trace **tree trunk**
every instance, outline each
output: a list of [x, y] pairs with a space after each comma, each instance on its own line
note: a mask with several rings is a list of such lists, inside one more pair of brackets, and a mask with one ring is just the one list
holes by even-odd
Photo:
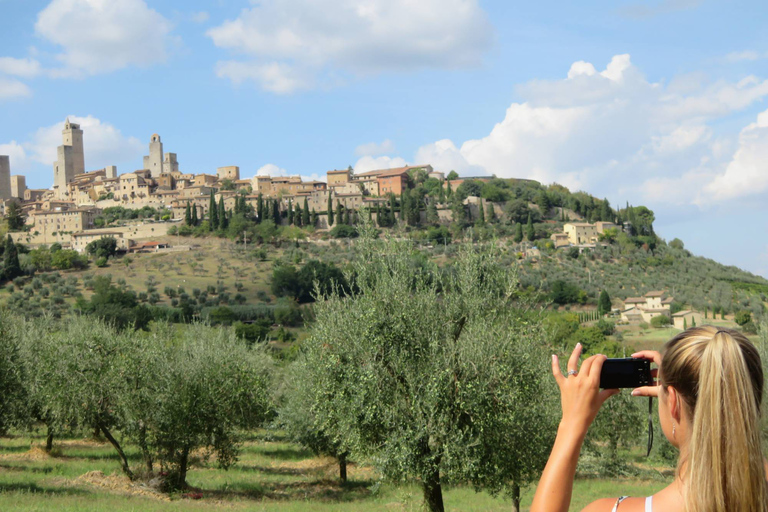
[[347, 463], [346, 454], [341, 454], [338, 459], [339, 465], [339, 474], [341, 482], [343, 483], [347, 482]]
[[47, 435], [45, 449], [46, 452], [50, 452], [52, 449], [53, 438], [54, 436], [52, 428], [49, 426], [47, 431]]
[[512, 512], [520, 512], [520, 488], [518, 484], [514, 483], [513, 482], [511, 491], [512, 505]]
[[431, 475], [423, 481], [423, 487], [424, 499], [426, 507], [429, 512], [444, 512], [444, 507], [440, 479], [439, 468], [435, 467]]
[[117, 440], [113, 437], [107, 428], [102, 425], [100, 427], [104, 435], [117, 452], [121, 460], [121, 465], [123, 472], [131, 479], [135, 478], [129, 467], [126, 455], [125, 454]]
[[188, 466], [188, 462], [189, 450], [186, 446], [182, 452], [179, 465], [179, 471], [177, 480], [176, 484], [178, 489], [186, 487], [186, 477]]
[[146, 440], [146, 426], [142, 425], [139, 432], [139, 443], [146, 466], [147, 469], [150, 474], [153, 472], [153, 461], [151, 453], [148, 448]]

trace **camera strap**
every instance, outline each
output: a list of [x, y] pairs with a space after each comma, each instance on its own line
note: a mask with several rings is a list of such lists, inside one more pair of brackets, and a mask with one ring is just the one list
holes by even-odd
[[654, 434], [652, 417], [653, 409], [653, 397], [649, 397], [648, 420], [648, 438], [647, 453], [646, 457], [649, 457], [652, 447]]

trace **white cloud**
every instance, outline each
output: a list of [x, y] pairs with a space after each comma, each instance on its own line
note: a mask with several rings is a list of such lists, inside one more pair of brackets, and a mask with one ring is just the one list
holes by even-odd
[[17, 80], [0, 77], [0, 101], [24, 97], [28, 97], [32, 95], [30, 88], [25, 84]]
[[[83, 117], [71, 115], [69, 121], [80, 124], [84, 133], [83, 140], [86, 166], [86, 170], [96, 169], [119, 162], [134, 160], [138, 160], [147, 148], [137, 138], [124, 136], [119, 129], [92, 116]], [[64, 127], [64, 120], [49, 126], [39, 128], [29, 141], [22, 143], [31, 161], [48, 166], [56, 159], [56, 148], [62, 144], [62, 131]]]
[[28, 78], [36, 76], [41, 72], [41, 68], [40, 64], [37, 60], [26, 58], [20, 59], [9, 57], [0, 57], [0, 73], [16, 76]]
[[402, 158], [398, 157], [381, 156], [377, 157], [367, 156], [363, 156], [353, 165], [355, 173], [361, 173], [376, 170], [394, 168], [405, 166], [409, 164]]
[[741, 131], [739, 138], [739, 146], [723, 173], [716, 176], [705, 188], [701, 197], [700, 202], [721, 201], [768, 192], [768, 109], [758, 115], [756, 122], [750, 124]]
[[256, 176], [289, 176], [288, 171], [274, 164], [269, 163], [257, 169]]
[[336, 85], [344, 75], [361, 76], [391, 71], [405, 71], [427, 68], [453, 69], [479, 65], [492, 40], [492, 27], [477, 0], [368, 0], [364, 2], [351, 0], [252, 0], [252, 7], [243, 9], [239, 17], [206, 31], [216, 46], [244, 56], [243, 60], [230, 60], [217, 63], [217, 74], [238, 83], [249, 79], [270, 92], [287, 93], [324, 85]]
[[8, 155], [11, 169], [11, 174], [18, 174], [27, 169], [29, 164], [27, 156], [23, 146], [16, 141], [11, 141], [10, 143], [4, 144], [0, 144], [0, 155]]
[[195, 12], [190, 15], [190, 18], [193, 22], [198, 23], [203, 23], [207, 21], [208, 21], [209, 17], [210, 17], [208, 12], [204, 11], [198, 11], [200, 12]]
[[355, 148], [355, 156], [376, 156], [380, 155], [391, 154], [395, 152], [395, 145], [391, 140], [386, 139], [380, 143], [373, 142], [360, 145]]
[[745, 61], [753, 61], [758, 60], [765, 57], [757, 51], [751, 50], [746, 50], [744, 51], [732, 52], [726, 55], [725, 60], [732, 63], [740, 62]]
[[62, 47], [63, 52], [56, 56], [64, 67], [51, 71], [52, 76], [74, 76], [91, 75], [113, 71], [130, 66], [149, 66], [166, 60], [172, 25], [166, 18], [147, 6], [144, 0], [54, 0], [39, 13], [35, 28], [37, 34], [48, 41]]
[[[629, 55], [616, 55], [601, 72], [590, 63], [580, 61], [573, 64], [564, 79], [531, 81], [516, 88], [522, 100], [509, 105], [504, 117], [483, 137], [458, 144], [446, 139], [422, 146], [416, 153], [414, 162], [431, 164], [443, 172], [454, 170], [464, 175], [494, 174], [500, 177], [530, 178], [546, 183], [557, 182], [574, 189], [585, 189], [601, 197], [621, 198], [653, 204], [680, 205], [702, 204], [701, 196], [710, 202], [768, 189], [768, 175], [765, 171], [768, 153], [768, 114], [763, 114], [758, 122], [744, 129], [739, 142], [727, 135], [716, 134], [711, 125], [715, 121], [751, 106], [768, 95], [768, 81], [749, 76], [737, 82], [720, 81], [709, 84], [702, 76], [689, 75], [666, 83], [648, 81], [632, 63]], [[723, 191], [720, 195], [703, 194], [711, 180], [716, 180], [710, 188]]]

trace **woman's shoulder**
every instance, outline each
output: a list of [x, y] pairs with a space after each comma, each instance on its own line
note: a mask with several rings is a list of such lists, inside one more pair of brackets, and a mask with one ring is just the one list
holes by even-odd
[[[615, 498], [605, 498], [597, 500], [586, 506], [581, 512], [611, 512], [619, 497]], [[645, 501], [644, 497], [635, 498], [631, 497], [625, 499], [620, 503], [617, 512], [640, 512], [644, 511]]]

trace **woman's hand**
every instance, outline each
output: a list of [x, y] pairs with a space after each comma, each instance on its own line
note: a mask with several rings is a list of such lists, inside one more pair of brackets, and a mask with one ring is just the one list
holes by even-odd
[[662, 357], [660, 353], [656, 351], [642, 351], [631, 354], [631, 357], [636, 358], [641, 358], [650, 360], [656, 364], [657, 368], [651, 370], [651, 374], [654, 380], [654, 385], [641, 387], [633, 389], [632, 396], [639, 396], [658, 397], [660, 388], [659, 384], [656, 380], [658, 376], [658, 372], [661, 367], [662, 361]]
[[568, 376], [564, 376], [561, 372], [557, 355], [552, 355], [552, 371], [561, 393], [562, 415], [561, 426], [567, 426], [569, 430], [581, 434], [585, 434], [605, 400], [614, 395], [619, 393], [619, 389], [612, 389], [600, 390], [599, 385], [602, 366], [607, 357], [603, 355], [597, 355], [587, 358], [579, 368], [579, 360], [582, 350], [581, 344], [577, 344], [570, 357], [567, 364]]

